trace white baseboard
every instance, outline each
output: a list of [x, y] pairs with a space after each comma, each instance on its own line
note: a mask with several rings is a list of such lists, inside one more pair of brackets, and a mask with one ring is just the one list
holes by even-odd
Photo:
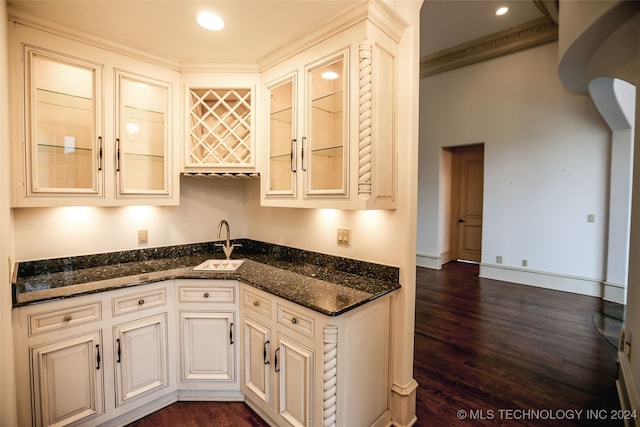
[[[636, 413], [640, 412], [640, 399], [638, 395], [632, 375], [631, 367], [627, 353], [620, 351], [618, 352], [619, 368], [619, 376], [616, 382], [620, 403], [623, 410], [635, 411]], [[625, 427], [640, 427], [640, 418], [633, 420], [625, 420]]]
[[626, 303], [626, 289], [624, 285], [619, 284], [605, 281], [603, 285], [603, 294], [602, 298], [607, 301], [625, 305]]
[[416, 254], [416, 266], [434, 269], [440, 270], [444, 264], [451, 261], [451, 252], [446, 252], [439, 255], [419, 254], [421, 253]]
[[525, 269], [492, 264], [487, 264], [481, 263], [479, 276], [485, 278], [498, 280], [556, 290], [597, 297], [603, 297], [603, 282], [599, 280], [595, 279]]

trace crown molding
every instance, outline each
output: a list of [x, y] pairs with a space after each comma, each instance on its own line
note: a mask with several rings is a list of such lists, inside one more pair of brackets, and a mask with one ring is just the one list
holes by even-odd
[[436, 74], [476, 63], [558, 40], [558, 25], [549, 17], [543, 17], [500, 32], [423, 57], [420, 62], [420, 79]]

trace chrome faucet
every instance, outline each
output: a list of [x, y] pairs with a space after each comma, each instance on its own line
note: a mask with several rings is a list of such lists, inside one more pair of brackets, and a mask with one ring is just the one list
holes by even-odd
[[226, 243], [217, 243], [214, 245], [222, 247], [222, 248], [227, 260], [229, 260], [234, 247], [242, 246], [239, 244], [230, 244], [230, 228], [228, 222], [225, 220], [221, 220], [218, 227], [218, 238], [222, 237], [221, 236], [223, 224], [226, 228]]

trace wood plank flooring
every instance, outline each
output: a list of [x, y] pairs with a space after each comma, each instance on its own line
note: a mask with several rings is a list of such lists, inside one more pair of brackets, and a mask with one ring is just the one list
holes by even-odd
[[[437, 427], [468, 426], [622, 426], [622, 422], [611, 421], [610, 410], [619, 409], [615, 384], [617, 369], [615, 348], [598, 334], [593, 324], [593, 313], [599, 309], [601, 302], [595, 298], [478, 278], [478, 265], [448, 263], [441, 271], [417, 268], [416, 320], [414, 376], [420, 385], [417, 391], [417, 426]], [[219, 426], [266, 426], [244, 403], [208, 402], [179, 402], [130, 425], [137, 427], [166, 426], [208, 427]], [[606, 419], [594, 419], [596, 414]]]
[[[593, 315], [602, 302], [596, 298], [478, 278], [478, 265], [448, 263], [441, 271], [417, 268], [416, 322], [414, 375], [420, 386], [417, 392], [417, 410], [420, 426], [536, 426], [623, 425], [610, 420], [587, 419], [586, 409], [609, 410], [619, 408], [615, 383], [617, 373], [616, 350], [596, 330], [593, 324]], [[572, 417], [572, 420], [542, 420], [543, 417]]]

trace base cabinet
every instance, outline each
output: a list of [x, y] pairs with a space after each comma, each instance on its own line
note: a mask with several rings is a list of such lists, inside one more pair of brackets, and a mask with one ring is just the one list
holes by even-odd
[[391, 294], [335, 317], [326, 316], [246, 285], [240, 284], [240, 307], [242, 323], [242, 340], [241, 357], [243, 369], [241, 373], [241, 388], [248, 404], [272, 425], [285, 426], [385, 426], [390, 424], [390, 348]]
[[49, 426], [66, 425], [102, 413], [104, 393], [103, 382], [103, 371], [101, 367], [102, 339], [100, 331], [94, 331], [76, 337], [37, 346], [31, 348], [31, 367], [33, 371], [33, 385], [34, 417], [35, 424]]
[[13, 311], [19, 426], [124, 425], [169, 403], [168, 398], [175, 400], [176, 383], [171, 368], [175, 363], [175, 352], [169, 342], [175, 341], [175, 326], [169, 314], [173, 314], [173, 280], [22, 307]]
[[167, 314], [162, 314], [123, 324], [114, 326], [116, 371], [116, 405], [121, 406], [134, 398], [161, 388], [168, 386], [167, 333]]
[[305, 426], [312, 425], [311, 415], [312, 411], [313, 383], [314, 351], [285, 336], [279, 336], [278, 345], [276, 349], [275, 372], [279, 374], [278, 394], [279, 400], [278, 415], [294, 426]]
[[238, 352], [237, 309], [238, 282], [225, 280], [210, 280], [186, 279], [176, 281], [178, 293], [180, 347], [179, 380], [180, 399], [208, 399], [241, 400], [238, 367]]

